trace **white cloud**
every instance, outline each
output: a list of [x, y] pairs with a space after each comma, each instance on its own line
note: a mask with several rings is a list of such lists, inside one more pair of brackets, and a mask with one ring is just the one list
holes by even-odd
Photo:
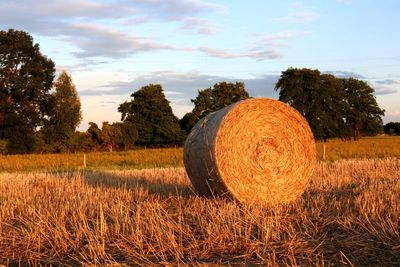
[[301, 3], [294, 3], [290, 5], [288, 13], [285, 16], [273, 19], [278, 22], [294, 23], [295, 24], [302, 23], [307, 23], [315, 21], [319, 19], [320, 18], [320, 14], [316, 12], [313, 8], [309, 7], [306, 6]]
[[180, 29], [198, 34], [215, 34], [218, 27], [206, 19], [197, 17], [204, 13], [225, 11], [225, 7], [221, 5], [199, 0], [172, 0], [168, 1], [154, 0], [135, 0], [131, 1], [119, 0], [112, 2], [107, 2], [92, 0], [81, 1], [75, 0], [56, 0], [50, 3], [44, 0], [30, 1], [3, 0], [0, 5], [0, 14], [4, 14], [0, 19], [0, 25], [25, 30], [32, 33], [62, 40], [67, 42], [77, 49], [73, 53], [77, 58], [86, 59], [79, 65], [84, 66], [92, 62], [98, 62], [97, 57], [115, 59], [126, 58], [134, 54], [151, 51], [169, 50], [187, 52], [200, 52], [209, 56], [223, 59], [250, 58], [257, 60], [273, 59], [282, 58], [276, 50], [260, 46], [256, 47], [244, 48], [228, 51], [211, 47], [180, 47], [157, 40], [130, 34], [128, 29], [113, 27], [109, 21], [106, 25], [103, 19], [110, 19], [114, 21], [129, 23], [145, 23], [149, 21], [169, 21], [180, 24]]
[[189, 17], [182, 19], [183, 26], [182, 24], [181, 29], [188, 31], [194, 32], [200, 34], [213, 35], [217, 33], [218, 31], [217, 27], [213, 24], [210, 21], [198, 18], [192, 17]]

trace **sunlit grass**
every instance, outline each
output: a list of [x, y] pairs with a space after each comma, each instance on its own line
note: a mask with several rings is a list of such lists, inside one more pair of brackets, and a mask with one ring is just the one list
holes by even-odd
[[[124, 152], [94, 152], [86, 154], [86, 169], [122, 169], [131, 168], [138, 169], [164, 167], [177, 167], [183, 165], [182, 158], [182, 148], [166, 148], [162, 149], [141, 149]], [[84, 169], [84, 153], [78, 153], [76, 154], [41, 154], [0, 156], [0, 171], [5, 171], [9, 172], [18, 171], [26, 171], [45, 170], [50, 171], [71, 170]]]
[[[329, 140], [325, 143], [326, 147], [326, 160], [333, 160], [355, 158], [378, 158], [393, 157], [400, 158], [400, 136], [379, 136], [377, 137], [370, 137], [362, 138], [357, 141], [342, 141], [338, 139]], [[317, 154], [319, 159], [322, 159], [323, 143], [318, 141], [317, 146]]]
[[[166, 148], [164, 149], [141, 149], [124, 152], [95, 152], [86, 154], [87, 169], [91, 170], [104, 169], [138, 169], [164, 167], [179, 167], [183, 166], [183, 148]], [[340, 159], [357, 158], [380, 158], [391, 157], [400, 158], [400, 137], [375, 137], [371, 138], [364, 138], [358, 141], [353, 141], [329, 140], [326, 144], [326, 160], [332, 161]], [[84, 165], [83, 161], [84, 153], [78, 153], [76, 154], [44, 154], [22, 155], [14, 155], [10, 156], [0, 155], [0, 172], [29, 171], [44, 170], [48, 171], [73, 170], [82, 169]], [[318, 159], [322, 160], [322, 143], [318, 141], [317, 146]]]
[[90, 171], [60, 174], [32, 173], [0, 173], [0, 264], [11, 265], [59, 265], [76, 266], [81, 265], [112, 266], [167, 266], [208, 264], [215, 263], [219, 265], [306, 266], [395, 266], [400, 262], [400, 159], [376, 159], [372, 160], [342, 160], [334, 162], [320, 162], [306, 191], [298, 200], [291, 204], [266, 207], [241, 205], [227, 200], [201, 198], [194, 194], [183, 168], [106, 171]]

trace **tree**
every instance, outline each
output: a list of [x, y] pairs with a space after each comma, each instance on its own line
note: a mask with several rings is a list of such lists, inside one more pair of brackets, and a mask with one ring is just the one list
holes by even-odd
[[279, 100], [288, 103], [299, 111], [307, 120], [314, 134], [315, 138], [324, 140], [335, 137], [346, 138], [351, 136], [355, 139], [359, 138], [362, 131], [365, 134], [373, 135], [377, 133], [381, 127], [381, 117], [384, 111], [379, 108], [373, 95], [373, 89], [364, 82], [354, 79], [341, 79], [328, 74], [321, 74], [318, 70], [290, 68], [283, 72], [275, 87], [279, 92]]
[[112, 126], [118, 130], [117, 132], [121, 134], [115, 136], [114, 140], [114, 144], [120, 149], [126, 150], [128, 148], [132, 148], [134, 144], [138, 138], [138, 132], [134, 124], [132, 123], [127, 122], [121, 123], [122, 122], [117, 122], [112, 124]]
[[178, 119], [173, 113], [168, 101], [165, 97], [161, 85], [157, 84], [150, 84], [143, 87], [130, 96], [134, 98], [129, 102], [124, 102], [119, 106], [118, 111], [122, 113], [121, 121], [135, 124], [138, 134], [137, 144], [148, 146], [162, 146], [179, 145], [183, 143], [184, 137], [184, 132], [179, 128]]
[[354, 140], [358, 140], [362, 132], [367, 135], [375, 135], [383, 130], [383, 124], [381, 116], [384, 116], [384, 110], [379, 108], [374, 95], [374, 89], [369, 86], [366, 82], [352, 78], [347, 79], [342, 79], [345, 94], [345, 98], [348, 105], [345, 117], [347, 126], [351, 129]]
[[93, 143], [97, 145], [97, 148], [105, 148], [111, 152], [116, 148], [124, 150], [133, 146], [135, 142], [138, 138], [138, 133], [134, 124], [127, 122], [122, 123], [118, 122], [111, 124], [105, 120], [102, 125], [102, 129], [99, 128], [96, 123], [90, 122], [89, 123], [90, 126], [87, 131], [87, 135], [89, 136]]
[[33, 151], [35, 147], [34, 134], [37, 128], [43, 125], [44, 119], [50, 112], [52, 105], [52, 96], [50, 92], [54, 78], [55, 68], [53, 61], [41, 54], [38, 44], [33, 44], [33, 39], [28, 33], [21, 31], [9, 30], [7, 31], [0, 31], [0, 139], [4, 139], [9, 140], [7, 149], [9, 153], [23, 153]]
[[43, 131], [47, 143], [62, 143], [67, 146], [69, 141], [74, 133], [81, 120], [81, 105], [79, 97], [71, 78], [64, 70], [59, 76], [54, 85], [55, 90], [54, 95], [54, 102], [52, 114], [44, 126]]
[[388, 122], [384, 127], [384, 131], [386, 134], [395, 135], [400, 135], [400, 122]]
[[89, 137], [95, 145], [95, 148], [96, 150], [100, 148], [103, 144], [102, 130], [99, 128], [97, 124], [93, 122], [89, 122], [89, 128], [87, 129], [87, 133]]
[[317, 139], [326, 141], [329, 138], [342, 136], [344, 123], [342, 112], [343, 108], [341, 83], [332, 75], [322, 75], [318, 70], [290, 68], [283, 72], [274, 89], [279, 91], [279, 100], [289, 104], [300, 112], [306, 118], [315, 137]]
[[185, 115], [179, 122], [182, 129], [186, 131], [186, 132], [190, 132], [191, 128], [202, 118], [206, 116], [210, 113], [218, 110], [238, 101], [243, 100], [249, 98], [249, 94], [245, 89], [244, 83], [240, 82], [233, 83], [221, 82], [211, 87], [203, 90], [199, 90], [198, 95], [195, 99], [191, 99], [191, 101], [195, 106], [193, 110]]

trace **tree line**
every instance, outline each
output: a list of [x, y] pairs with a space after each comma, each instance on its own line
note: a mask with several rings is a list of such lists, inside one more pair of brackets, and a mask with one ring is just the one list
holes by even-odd
[[[100, 128], [96, 123], [90, 122], [86, 132], [75, 131], [81, 120], [81, 106], [79, 97], [70, 75], [63, 70], [56, 79], [55, 63], [40, 52], [39, 45], [34, 43], [32, 38], [27, 32], [12, 30], [0, 31], [0, 153], [52, 153], [105, 150], [109, 151], [131, 149], [136, 146], [157, 147], [181, 146], [193, 126], [202, 118], [210, 113], [236, 102], [250, 97], [243, 82], [230, 83], [221, 82], [205, 89], [199, 90], [196, 98], [190, 100], [194, 105], [193, 110], [184, 115], [182, 119], [178, 119], [173, 113], [169, 102], [166, 98], [161, 85], [157, 84], [146, 85], [131, 94], [131, 100], [120, 104], [118, 110], [121, 114], [121, 122], [103, 122]], [[321, 74], [318, 70], [290, 68], [283, 72], [275, 87], [279, 94], [279, 100], [287, 103], [297, 109], [308, 121], [316, 139], [325, 140], [329, 138], [356, 139], [363, 135], [375, 135], [383, 130], [382, 117], [385, 111], [380, 109], [373, 94], [374, 90], [366, 82], [352, 78], [340, 78], [327, 74]], [[385, 126], [385, 132], [399, 134], [397, 122]]]

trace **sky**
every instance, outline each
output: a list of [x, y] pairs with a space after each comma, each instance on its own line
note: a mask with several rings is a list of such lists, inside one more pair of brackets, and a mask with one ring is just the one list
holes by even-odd
[[117, 111], [119, 104], [129, 100], [133, 92], [150, 83], [161, 84], [175, 114], [180, 118], [194, 107], [190, 100], [196, 97], [198, 90], [208, 88], [221, 81], [242, 81], [251, 96], [278, 98], [278, 93], [273, 89], [281, 73], [290, 67], [315, 69], [341, 77], [352, 77], [364, 80], [374, 89], [379, 106], [385, 110], [384, 122], [400, 121], [400, 35], [398, 29], [400, 22], [400, 1], [350, 0], [298, 1], [234, 0], [72, 0], [0, 0], [0, 30], [11, 29], [27, 31], [39, 45], [42, 53], [54, 61], [58, 72], [65, 70], [71, 75], [81, 100], [83, 117], [79, 130], [87, 130], [88, 122], [119, 121], [121, 114]]

